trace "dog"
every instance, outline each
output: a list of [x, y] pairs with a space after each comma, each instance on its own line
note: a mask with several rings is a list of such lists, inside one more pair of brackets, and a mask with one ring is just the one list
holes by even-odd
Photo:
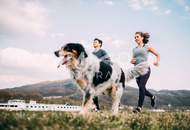
[[103, 93], [109, 95], [112, 99], [112, 109], [113, 114], [117, 114], [118, 113], [120, 101], [122, 96], [125, 85], [125, 82], [130, 80], [140, 75], [144, 74], [149, 71], [147, 70], [142, 70], [142, 67], [144, 67], [147, 65], [141, 65], [127, 71], [127, 75], [125, 78], [125, 74], [123, 71], [121, 67], [120, 67], [115, 63], [108, 64], [103, 61], [100, 60], [92, 54], [88, 54], [82, 44], [78, 43], [67, 43], [60, 49], [54, 52], [55, 55], [62, 58], [61, 63], [57, 66], [59, 67], [62, 65], [66, 65], [70, 72], [71, 76], [73, 80], [77, 85], [79, 87], [83, 94], [82, 111], [80, 112], [84, 114], [90, 111], [93, 105], [93, 97], [99, 95]]

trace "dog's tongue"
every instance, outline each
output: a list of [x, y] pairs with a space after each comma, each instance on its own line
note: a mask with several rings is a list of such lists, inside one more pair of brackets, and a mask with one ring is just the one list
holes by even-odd
[[67, 63], [66, 59], [62, 64], [63, 65]]
[[63, 59], [62, 60], [58, 65], [57, 68], [58, 68], [62, 65], [66, 64], [67, 62], [67, 60]]
[[62, 65], [66, 64], [67, 63], [67, 59], [65, 58], [63, 58], [62, 61]]

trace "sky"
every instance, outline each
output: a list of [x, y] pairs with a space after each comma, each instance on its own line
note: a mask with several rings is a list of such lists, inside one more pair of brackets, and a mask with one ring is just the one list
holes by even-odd
[[[190, 62], [189, 58], [190, 54], [190, 1], [188, 0], [103, 0], [0, 0], [0, 89], [18, 87], [24, 85], [47, 81], [51, 81], [69, 79], [70, 77], [67, 69], [63, 66], [57, 70], [59, 59], [54, 56], [54, 51], [58, 49], [67, 42], [81, 42], [90, 54], [93, 50], [92, 42], [95, 37], [103, 40], [103, 49], [107, 51], [113, 61], [120, 65], [124, 70], [134, 66], [130, 62], [132, 55], [132, 50], [136, 45], [134, 38], [134, 34], [138, 31], [147, 32], [151, 35], [149, 45], [154, 48], [160, 53], [161, 59], [159, 67], [155, 67], [153, 63], [155, 59], [154, 55], [149, 54], [149, 61], [151, 68], [151, 75], [147, 84], [148, 89], [160, 90], [164, 89], [173, 90], [185, 89], [190, 90], [189, 80], [190, 68]], [[135, 80], [126, 84], [137, 88]]]

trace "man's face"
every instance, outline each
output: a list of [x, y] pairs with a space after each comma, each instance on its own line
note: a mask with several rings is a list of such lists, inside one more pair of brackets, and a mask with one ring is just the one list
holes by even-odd
[[98, 48], [96, 49], [101, 48], [101, 45], [98, 40], [94, 40], [93, 44], [94, 48]]

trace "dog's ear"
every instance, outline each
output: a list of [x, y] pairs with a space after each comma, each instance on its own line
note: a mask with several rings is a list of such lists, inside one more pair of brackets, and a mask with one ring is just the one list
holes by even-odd
[[77, 59], [78, 58], [79, 58], [81, 55], [83, 59], [84, 58], [88, 57], [87, 52], [86, 54], [85, 48], [81, 45], [83, 44], [78, 43], [77, 42], [75, 47], [78, 55]]
[[72, 48], [72, 52], [75, 56], [77, 59], [79, 57], [77, 51], [73, 49]]
[[85, 58], [89, 57], [88, 56], [86, 52], [84, 54]]
[[84, 58], [88, 57], [87, 52], [86, 54], [85, 48], [81, 45], [83, 44], [77, 43], [68, 43], [62, 47], [64, 51], [65, 50], [69, 52], [71, 52], [78, 55], [76, 55], [77, 57], [75, 58], [78, 58], [82, 52], [83, 54], [84, 52]]

